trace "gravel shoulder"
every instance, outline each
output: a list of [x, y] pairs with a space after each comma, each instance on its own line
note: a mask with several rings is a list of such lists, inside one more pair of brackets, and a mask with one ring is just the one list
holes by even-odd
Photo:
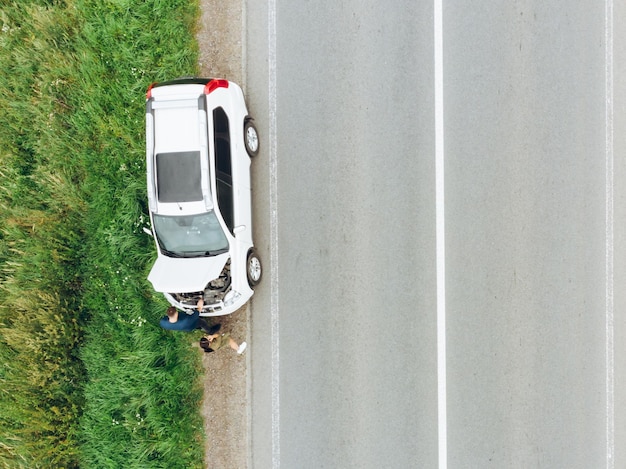
[[[205, 467], [214, 469], [231, 468], [245, 469], [247, 465], [248, 441], [248, 385], [247, 380], [248, 352], [240, 356], [227, 347], [214, 353], [204, 354], [198, 346], [198, 352], [203, 354], [202, 360], [205, 371], [202, 412], [206, 436]], [[245, 18], [242, 1], [227, 2], [214, 0], [200, 0], [201, 14], [196, 35], [199, 46], [199, 67], [201, 76], [223, 78], [239, 83], [245, 89], [243, 61], [244, 51], [244, 39], [243, 22]], [[248, 305], [233, 314], [219, 318], [214, 321], [222, 324], [222, 332], [229, 332], [238, 343], [248, 339]]]

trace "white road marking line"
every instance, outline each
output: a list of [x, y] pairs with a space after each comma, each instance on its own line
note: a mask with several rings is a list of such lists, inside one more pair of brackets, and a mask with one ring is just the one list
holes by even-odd
[[606, 317], [606, 413], [607, 469], [614, 469], [614, 441], [614, 306], [614, 191], [613, 114], [613, 0], [605, 0], [605, 85], [606, 101], [605, 105], [606, 133], [606, 148], [605, 152], [606, 164], [606, 309], [605, 313]]
[[443, 88], [443, 23], [442, 0], [434, 0], [434, 59], [435, 81], [435, 150], [436, 182], [436, 254], [437, 276], [437, 353], [438, 375], [438, 441], [439, 469], [447, 469], [447, 378], [446, 355], [446, 298], [445, 285], [446, 281], [445, 268], [445, 236], [444, 171], [444, 123]]
[[241, 39], [242, 43], [241, 52], [241, 62], [240, 66], [241, 84], [242, 89], [247, 91], [247, 24], [247, 1], [241, 1], [241, 32], [242, 30]]
[[272, 451], [272, 467], [276, 469], [280, 468], [280, 349], [279, 298], [278, 255], [278, 204], [277, 195], [278, 191], [277, 174], [278, 159], [277, 150], [277, 123], [276, 110], [277, 106], [276, 77], [276, 0], [268, 0], [268, 71], [269, 131], [269, 153], [270, 205], [270, 272], [271, 276], [270, 297], [271, 343], [272, 350], [271, 357], [271, 398], [272, 416], [271, 429]]

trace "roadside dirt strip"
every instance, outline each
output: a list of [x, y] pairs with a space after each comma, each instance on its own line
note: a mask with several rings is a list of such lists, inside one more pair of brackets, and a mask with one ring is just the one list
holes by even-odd
[[[204, 397], [202, 411], [207, 439], [205, 451], [205, 467], [213, 469], [232, 468], [246, 469], [248, 463], [247, 459], [248, 443], [248, 392], [247, 373], [248, 351], [240, 357], [228, 348], [215, 353], [203, 354], [203, 365], [205, 370]], [[200, 0], [201, 15], [198, 26], [197, 37], [200, 52], [199, 59], [200, 74], [204, 77], [223, 78], [236, 82], [245, 87], [244, 76], [243, 51], [245, 39], [243, 25], [245, 18], [243, 0], [239, 1]], [[222, 332], [228, 332], [238, 342], [248, 339], [248, 305], [229, 316], [214, 319], [222, 324]], [[248, 341], [250, 348], [255, 346]]]

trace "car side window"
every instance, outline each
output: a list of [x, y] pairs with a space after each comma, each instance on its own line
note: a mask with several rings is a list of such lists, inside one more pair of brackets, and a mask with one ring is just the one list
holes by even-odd
[[234, 227], [232, 173], [231, 150], [230, 143], [229, 120], [223, 108], [219, 107], [213, 110], [214, 139], [214, 143], [216, 163], [216, 180], [218, 205], [223, 218], [229, 230], [232, 234]]

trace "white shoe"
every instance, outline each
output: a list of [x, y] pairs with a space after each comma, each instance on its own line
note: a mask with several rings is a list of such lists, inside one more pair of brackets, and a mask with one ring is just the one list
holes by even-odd
[[242, 342], [238, 348], [237, 353], [238, 354], [240, 355], [241, 354], [245, 351], [247, 347], [247, 343], [246, 342]]

